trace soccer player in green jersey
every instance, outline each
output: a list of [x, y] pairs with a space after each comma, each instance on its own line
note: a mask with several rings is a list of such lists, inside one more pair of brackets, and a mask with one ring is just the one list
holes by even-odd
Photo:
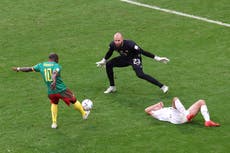
[[44, 81], [47, 86], [48, 90], [48, 96], [50, 100], [51, 105], [52, 123], [51, 128], [57, 129], [57, 123], [58, 105], [59, 99], [62, 99], [68, 106], [72, 103], [75, 109], [79, 111], [82, 115], [83, 119], [87, 119], [90, 112], [91, 111], [85, 111], [82, 106], [80, 102], [79, 102], [71, 91], [72, 90], [68, 89], [62, 80], [60, 73], [61, 73], [61, 67], [58, 63], [59, 58], [57, 54], [52, 52], [49, 56], [49, 60], [47, 62], [43, 62], [36, 65], [32, 67], [13, 67], [12, 69], [17, 72], [21, 71], [22, 72], [32, 72], [32, 71], [36, 72], [40, 72]]

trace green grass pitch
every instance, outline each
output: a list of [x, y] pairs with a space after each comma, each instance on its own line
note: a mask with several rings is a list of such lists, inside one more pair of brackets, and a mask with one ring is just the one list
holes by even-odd
[[[230, 116], [229, 112], [230, 104], [229, 83], [230, 74], [229, 70], [230, 60], [230, 28], [189, 18], [183, 17], [129, 4], [116, 0], [19, 0], [1, 0], [0, 7], [0, 94], [0, 153], [174, 153], [229, 153], [230, 127]], [[137, 78], [131, 67], [115, 69], [116, 82], [118, 93], [106, 95], [102, 92], [109, 86], [105, 70], [96, 68], [95, 62], [99, 61], [105, 54], [113, 35], [117, 31], [122, 32], [125, 38], [134, 40], [144, 49], [160, 56], [167, 56], [171, 61], [168, 65], [155, 62], [149, 58], [143, 57], [144, 71], [170, 87], [169, 94], [163, 94], [157, 87]], [[89, 98], [94, 101], [94, 108], [91, 115], [86, 122], [81, 119], [80, 113], [60, 102], [58, 121], [59, 128], [56, 130], [50, 129], [51, 121], [50, 106], [43, 81], [39, 73], [17, 73], [10, 70], [12, 66], [31, 66], [47, 59], [47, 55], [51, 52], [57, 52], [60, 57], [60, 63], [63, 67], [62, 76], [65, 83], [76, 95], [79, 100]], [[215, 121], [220, 122], [222, 126], [218, 128], [205, 128], [200, 113], [191, 123], [182, 125], [174, 125], [152, 119], [144, 113], [144, 108], [161, 100], [170, 106], [171, 100], [174, 96], [178, 96], [187, 108], [197, 99], [206, 99], [211, 117]], [[225, 22], [230, 24], [230, 6], [228, 0], [211, 1], [207, 0], [173, 0], [137, 0], [144, 3]], [[114, 53], [113, 57], [118, 54]]]

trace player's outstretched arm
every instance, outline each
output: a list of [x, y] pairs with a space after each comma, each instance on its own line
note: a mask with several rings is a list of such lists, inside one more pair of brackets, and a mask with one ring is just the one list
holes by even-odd
[[159, 61], [157, 62], [161, 62], [167, 64], [170, 60], [166, 57], [160, 57], [155, 55], [154, 60]]
[[140, 48], [141, 49], [139, 49], [142, 54], [148, 57], [152, 58], [157, 61], [160, 62], [167, 64], [170, 60], [166, 57], [160, 57], [151, 53], [147, 51], [144, 51], [144, 50]]
[[97, 67], [104, 67], [106, 64], [106, 59], [104, 57], [101, 61], [97, 62], [96, 63]]
[[29, 72], [33, 71], [33, 68], [31, 67], [12, 67], [12, 70], [17, 72], [21, 71], [22, 72]]

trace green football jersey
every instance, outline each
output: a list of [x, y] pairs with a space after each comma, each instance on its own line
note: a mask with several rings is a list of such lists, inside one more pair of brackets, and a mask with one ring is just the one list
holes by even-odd
[[[40, 63], [34, 66], [33, 67], [34, 71], [36, 72], [40, 72], [44, 81], [47, 86], [48, 90], [48, 94], [54, 94], [59, 93], [67, 89], [66, 88], [66, 87], [64, 83], [61, 78], [60, 71], [61, 73], [61, 67], [58, 63], [54, 62], [51, 62], [50, 61], [46, 62]], [[53, 80], [52, 79], [52, 75], [54, 71], [57, 71], [58, 73], [56, 80], [56, 89], [52, 90], [50, 86]]]

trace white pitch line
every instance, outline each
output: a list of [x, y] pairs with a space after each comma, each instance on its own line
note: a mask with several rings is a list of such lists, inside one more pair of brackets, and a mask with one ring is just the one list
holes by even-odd
[[192, 15], [176, 11], [167, 9], [161, 8], [157, 6], [153, 6], [137, 2], [135, 2], [131, 0], [119, 0], [121, 1], [132, 4], [139, 6], [145, 7], [148, 8], [157, 10], [165, 12], [172, 14], [177, 14], [175, 15], [183, 16], [199, 20], [211, 23], [216, 24], [223, 26], [230, 27], [230, 24], [226, 23], [224, 23], [220, 21], [211, 20], [206, 18]]

